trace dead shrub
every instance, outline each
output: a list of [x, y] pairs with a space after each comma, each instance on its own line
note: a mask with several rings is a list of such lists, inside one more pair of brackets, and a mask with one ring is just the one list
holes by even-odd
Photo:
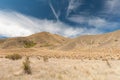
[[32, 74], [31, 68], [30, 64], [29, 57], [26, 57], [25, 62], [23, 62], [23, 68], [25, 73], [28, 74]]
[[13, 54], [11, 55], [7, 55], [4, 57], [12, 60], [17, 60], [22, 58], [22, 56], [18, 54]]
[[43, 60], [44, 62], [48, 62], [48, 58], [49, 59], [47, 56], [43, 56]]

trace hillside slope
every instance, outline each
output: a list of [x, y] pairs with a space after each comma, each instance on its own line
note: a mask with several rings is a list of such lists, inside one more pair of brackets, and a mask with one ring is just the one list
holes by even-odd
[[68, 40], [68, 39], [59, 35], [53, 34], [46, 32], [40, 32], [42, 33], [38, 33], [25, 37], [12, 38], [2, 39], [0, 41], [0, 48], [6, 49], [7, 48], [24, 48], [39, 47], [53, 47], [61, 45], [67, 40]]
[[72, 38], [67, 38], [56, 34], [52, 34], [48, 32], [44, 32], [38, 33], [25, 37], [10, 38], [4, 39], [0, 39], [0, 48], [4, 49], [11, 48], [32, 48], [30, 47], [39, 48], [47, 48], [51, 49], [55, 48], [56, 50], [56, 48], [60, 50], [64, 50], [66, 51], [73, 50], [86, 49], [93, 48], [91, 49], [107, 48], [119, 48], [120, 46], [120, 31], [114, 31], [116, 32], [105, 33], [107, 34], [93, 35], [85, 35], [71, 39]]
[[119, 48], [120, 46], [120, 34], [119, 36], [120, 32], [120, 31], [117, 31], [109, 33], [98, 35], [86, 35], [75, 38], [63, 46], [59, 48], [62, 50], [72, 50], [75, 49], [73, 50], [77, 49], [90, 48], [95, 48], [93, 49], [98, 48]]

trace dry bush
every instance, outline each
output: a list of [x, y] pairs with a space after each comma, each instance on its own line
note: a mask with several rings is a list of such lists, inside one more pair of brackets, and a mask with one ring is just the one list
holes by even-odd
[[31, 68], [30, 64], [29, 57], [26, 57], [25, 62], [23, 62], [23, 68], [25, 73], [28, 74], [32, 74]]
[[40, 60], [40, 58], [41, 57], [37, 56], [37, 59]]
[[13, 54], [11, 55], [7, 55], [4, 57], [12, 60], [17, 60], [22, 58], [22, 56], [18, 54]]
[[117, 40], [116, 38], [115, 42], [119, 41]]
[[32, 41], [24, 41], [24, 47], [26, 48], [30, 48], [35, 46], [37, 44]]
[[120, 57], [118, 57], [118, 60], [120, 60]]
[[103, 59], [103, 62], [104, 60], [110, 69], [112, 67], [109, 61], [107, 60], [109, 59]]
[[43, 56], [43, 60], [44, 62], [48, 62], [48, 58], [49, 59], [47, 56]]
[[111, 65], [109, 61], [107, 59], [106, 62], [109, 68], [111, 68]]

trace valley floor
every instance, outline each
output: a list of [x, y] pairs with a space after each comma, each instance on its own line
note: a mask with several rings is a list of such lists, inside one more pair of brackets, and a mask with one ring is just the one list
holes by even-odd
[[120, 60], [104, 60], [106, 61], [100, 60], [91, 60], [83, 59], [85, 60], [77, 59], [65, 59], [59, 58], [61, 59], [53, 58], [49, 58], [48, 61], [44, 61], [42, 57], [33, 56], [29, 58], [30, 62], [30, 63], [32, 74], [25, 74], [23, 70], [23, 62], [25, 61], [25, 57], [19, 60], [11, 60], [4, 58], [1, 57], [0, 60], [0, 80], [120, 80]]
[[81, 49], [68, 51], [56, 50], [53, 49], [53, 50], [41, 48], [18, 48], [18, 49], [16, 48], [14, 49], [0, 49], [0, 54], [1, 56], [15, 54], [19, 54], [23, 56], [42, 56], [40, 57], [46, 56], [50, 58], [64, 58], [77, 59], [81, 59], [85, 60], [83, 59], [96, 60], [105, 60], [103, 59], [112, 60], [120, 60], [120, 49], [118, 48], [119, 49], [115, 48], [115, 49], [108, 48], [98, 49], [100, 48], [96, 49]]

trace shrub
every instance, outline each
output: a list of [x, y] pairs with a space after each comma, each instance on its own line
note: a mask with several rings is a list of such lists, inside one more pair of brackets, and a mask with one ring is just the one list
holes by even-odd
[[115, 40], [116, 43], [118, 40]]
[[48, 43], [47, 43], [43, 45], [43, 47], [47, 47], [52, 46]]
[[40, 47], [49, 47], [54, 45], [47, 43], [42, 44]]
[[26, 48], [30, 48], [36, 45], [37, 44], [32, 41], [24, 41], [24, 47]]
[[43, 56], [43, 60], [44, 62], [48, 62], [48, 58], [49, 59], [47, 56]]
[[24, 61], [23, 64], [23, 68], [25, 73], [28, 74], [32, 74], [30, 64], [29, 57], [26, 57], [25, 63]]
[[13, 55], [8, 55], [4, 57], [12, 60], [17, 60], [22, 58], [22, 56], [18, 54], [11, 54]]

